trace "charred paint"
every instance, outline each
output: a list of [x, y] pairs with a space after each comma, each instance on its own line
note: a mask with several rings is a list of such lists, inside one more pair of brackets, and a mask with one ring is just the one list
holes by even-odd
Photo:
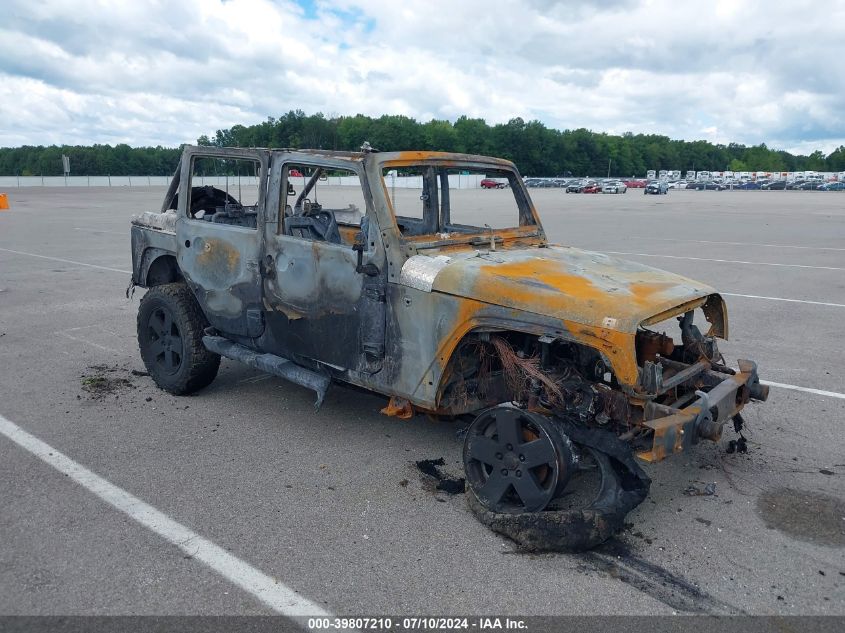
[[549, 247], [541, 249], [504, 250], [460, 258], [456, 256], [439, 274], [433, 285], [434, 290], [467, 297], [581, 324], [629, 333], [634, 333], [641, 322], [655, 314], [667, 310], [694, 298], [702, 298], [714, 292], [712, 288], [677, 275], [643, 265], [612, 258], [600, 254], [567, 247]]

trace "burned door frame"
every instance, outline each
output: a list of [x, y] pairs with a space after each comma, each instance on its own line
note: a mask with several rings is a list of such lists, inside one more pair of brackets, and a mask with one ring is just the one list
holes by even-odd
[[[210, 324], [230, 336], [251, 339], [259, 337], [264, 329], [260, 261], [264, 246], [264, 206], [266, 198], [269, 153], [265, 151], [237, 149], [197, 148], [185, 151], [186, 160], [182, 160], [176, 227], [178, 265], [186, 281], [191, 288]], [[256, 228], [196, 219], [189, 214], [194, 163], [196, 158], [207, 158], [256, 161], [260, 166]]]
[[[377, 215], [361, 161], [293, 153], [274, 153], [270, 169], [266, 222], [264, 227], [265, 255], [262, 263], [268, 332], [284, 352], [291, 357], [312, 359], [338, 369], [372, 375], [381, 370], [385, 354], [386, 287], [385, 260]], [[353, 172], [358, 178], [366, 207], [364, 214], [367, 234], [356, 251], [352, 245], [311, 239], [286, 234], [284, 230], [285, 210], [288, 194], [287, 165], [320, 167]]]

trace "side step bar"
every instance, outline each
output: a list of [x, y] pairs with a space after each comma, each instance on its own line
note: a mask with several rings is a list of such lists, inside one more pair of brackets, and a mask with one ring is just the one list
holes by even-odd
[[278, 376], [299, 385], [315, 391], [317, 398], [315, 406], [318, 410], [323, 402], [326, 393], [331, 383], [331, 379], [328, 375], [316, 372], [303, 367], [283, 357], [268, 353], [260, 354], [244, 346], [220, 336], [205, 335], [202, 340], [205, 347], [210, 351], [230, 359], [235, 360], [270, 374]]

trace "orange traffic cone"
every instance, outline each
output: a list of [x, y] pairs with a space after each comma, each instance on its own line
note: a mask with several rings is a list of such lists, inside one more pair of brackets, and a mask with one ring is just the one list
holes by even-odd
[[0, 193], [0, 211], [5, 210], [7, 210], [11, 207], [9, 207], [8, 197], [6, 193]]

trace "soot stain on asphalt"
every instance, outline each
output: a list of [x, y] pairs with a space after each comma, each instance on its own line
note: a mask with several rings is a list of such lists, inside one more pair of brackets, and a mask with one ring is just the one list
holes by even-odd
[[757, 498], [756, 511], [768, 528], [777, 530], [795, 539], [827, 546], [845, 547], [845, 500], [821, 493], [782, 487], [764, 492]]
[[421, 460], [416, 462], [416, 467], [429, 481], [433, 480], [437, 483], [433, 486], [435, 490], [444, 492], [450, 495], [455, 495], [464, 493], [465, 487], [465, 478], [452, 477], [441, 472], [440, 467], [445, 466], [445, 460], [442, 458]]
[[728, 604], [710, 595], [690, 581], [656, 564], [636, 556], [625, 543], [615, 537], [589, 552], [581, 554], [588, 566], [629, 585], [676, 610], [691, 613], [743, 613], [738, 607]]
[[88, 393], [93, 400], [100, 400], [109, 395], [112, 395], [125, 389], [134, 388], [133, 382], [129, 378], [117, 374], [127, 371], [117, 366], [97, 365], [88, 366], [88, 373], [81, 375], [81, 386], [82, 390]]

